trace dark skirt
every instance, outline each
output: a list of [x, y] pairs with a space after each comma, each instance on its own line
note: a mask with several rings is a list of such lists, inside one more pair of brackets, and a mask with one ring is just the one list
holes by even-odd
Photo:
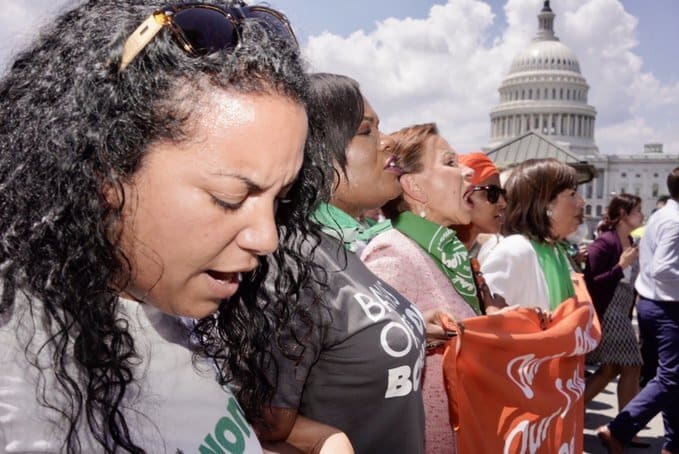
[[602, 323], [602, 340], [598, 347], [587, 356], [587, 360], [591, 363], [612, 364], [624, 366], [639, 366], [643, 364], [638, 340], [631, 321], [629, 317], [634, 303], [634, 294], [631, 284], [621, 281], [617, 286], [611, 301], [605, 312]]

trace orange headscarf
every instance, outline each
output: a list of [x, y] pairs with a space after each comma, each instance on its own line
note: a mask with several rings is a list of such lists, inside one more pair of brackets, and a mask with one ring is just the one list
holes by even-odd
[[459, 155], [459, 163], [474, 170], [474, 174], [471, 181], [472, 185], [477, 185], [481, 182], [494, 175], [499, 175], [499, 171], [491, 159], [483, 152], [475, 152], [463, 155]]

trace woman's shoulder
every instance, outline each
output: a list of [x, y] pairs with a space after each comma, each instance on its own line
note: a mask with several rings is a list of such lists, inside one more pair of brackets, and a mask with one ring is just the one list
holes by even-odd
[[497, 243], [489, 254], [490, 257], [499, 255], [510, 256], [521, 256], [535, 254], [530, 241], [526, 236], [518, 234], [513, 234], [503, 238]]
[[590, 254], [595, 253], [601, 254], [605, 254], [614, 251], [618, 249], [622, 250], [622, 244], [616, 231], [612, 230], [608, 230], [599, 233], [589, 246]]
[[395, 229], [391, 229], [381, 233], [371, 240], [361, 254], [361, 260], [368, 262], [375, 258], [391, 257], [406, 258], [412, 259], [418, 256], [419, 246], [402, 233]]
[[379, 250], [390, 249], [401, 250], [404, 244], [406, 247], [410, 241], [407, 237], [397, 230], [392, 228], [381, 233], [376, 236], [369, 242], [361, 255], [362, 257], [374, 251]]

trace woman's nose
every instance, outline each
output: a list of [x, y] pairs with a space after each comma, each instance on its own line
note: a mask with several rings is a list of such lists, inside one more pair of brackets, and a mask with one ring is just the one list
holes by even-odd
[[267, 210], [262, 210], [258, 213], [254, 213], [249, 221], [247, 226], [240, 232], [239, 239], [240, 247], [257, 255], [266, 255], [272, 253], [277, 249], [279, 240], [277, 227], [273, 207]]
[[394, 139], [389, 135], [380, 132], [380, 151], [387, 153], [393, 153], [396, 143]]
[[460, 167], [462, 171], [463, 178], [468, 181], [470, 182], [474, 175], [475, 171], [471, 168], [464, 165], [461, 165]]

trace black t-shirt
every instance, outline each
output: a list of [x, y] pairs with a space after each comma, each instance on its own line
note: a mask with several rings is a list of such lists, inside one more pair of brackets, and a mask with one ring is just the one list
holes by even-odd
[[273, 406], [286, 408], [298, 408], [300, 415], [337, 427], [347, 433], [357, 453], [424, 453], [424, 414], [420, 384], [424, 362], [425, 324], [419, 310], [398, 292], [371, 273], [354, 253], [345, 251], [339, 242], [326, 236], [315, 252], [315, 261], [327, 271], [327, 288], [323, 294], [323, 304], [314, 306], [317, 323], [311, 336], [305, 343], [305, 350], [301, 361], [293, 361], [280, 354], [277, 360], [279, 367], [279, 380]]

